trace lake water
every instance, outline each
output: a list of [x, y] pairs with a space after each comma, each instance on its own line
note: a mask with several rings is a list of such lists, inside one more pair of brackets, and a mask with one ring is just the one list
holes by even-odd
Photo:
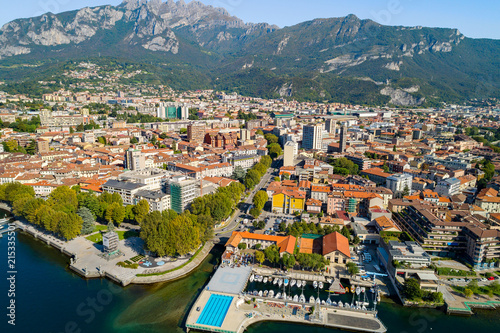
[[[106, 279], [85, 280], [70, 271], [67, 266], [69, 259], [65, 255], [28, 235], [17, 233], [16, 252], [16, 326], [7, 325], [8, 290], [9, 286], [7, 279], [7, 235], [0, 239], [0, 265], [3, 277], [0, 283], [0, 307], [4, 313], [1, 314], [0, 332], [56, 332], [128, 333], [183, 332], [183, 324], [189, 308], [211, 275], [216, 259], [221, 255], [221, 248], [216, 248], [212, 253], [194, 273], [187, 277], [177, 281], [149, 286], [140, 286], [134, 285], [122, 288]], [[456, 333], [475, 332], [488, 333], [497, 332], [500, 325], [500, 311], [481, 311], [471, 317], [452, 317], [435, 310], [404, 308], [388, 300], [378, 306], [379, 316], [388, 328], [388, 332], [395, 333], [451, 332]], [[254, 333], [275, 332], [289, 333], [294, 332], [328, 332], [333, 333], [338, 331], [319, 327], [305, 326], [278, 323], [261, 323], [249, 328], [248, 332]]]

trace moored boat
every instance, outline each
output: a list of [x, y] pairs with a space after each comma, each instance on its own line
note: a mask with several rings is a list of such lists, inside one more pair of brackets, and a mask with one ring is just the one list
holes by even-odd
[[318, 282], [317, 281], [313, 281], [313, 287], [316, 289], [318, 286]]
[[323, 289], [324, 285], [323, 282], [319, 282], [318, 284], [318, 288], [321, 289]]
[[268, 296], [268, 297], [273, 298], [274, 296], [274, 291], [272, 290], [270, 290]]
[[294, 295], [293, 298], [293, 302], [298, 302], [299, 300], [299, 296], [298, 295]]
[[302, 286], [302, 281], [301, 280], [297, 280], [296, 284], [298, 288], [301, 288]]
[[253, 274], [250, 276], [250, 277], [249, 281], [252, 282], [253, 282], [255, 278]]
[[296, 284], [296, 280], [294, 279], [292, 279], [290, 283], [291, 288], [292, 287]]
[[315, 299], [312, 295], [309, 300], [309, 303], [314, 304], [315, 303]]
[[267, 283], [268, 282], [268, 278], [266, 276], [265, 278], [264, 276], [263, 283]]
[[306, 301], [306, 299], [304, 295], [302, 293], [299, 298], [299, 302], [301, 303], [305, 303]]
[[287, 285], [288, 287], [289, 281], [286, 277], [284, 280], [284, 284], [285, 288]]

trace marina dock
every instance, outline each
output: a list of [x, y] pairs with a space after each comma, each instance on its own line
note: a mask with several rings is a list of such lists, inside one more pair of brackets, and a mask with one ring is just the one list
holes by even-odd
[[291, 322], [300, 324], [322, 326], [331, 328], [362, 332], [386, 332], [386, 328], [377, 316], [377, 312], [372, 310], [351, 309], [332, 306], [297, 302], [267, 297], [255, 296], [243, 293], [252, 270], [250, 267], [240, 267], [236, 268], [224, 267], [219, 267], [207, 286], [201, 293], [189, 312], [186, 322], [187, 332], [191, 329], [213, 332], [232, 333], [242, 333], [250, 326], [256, 323], [264, 321], [274, 321]]

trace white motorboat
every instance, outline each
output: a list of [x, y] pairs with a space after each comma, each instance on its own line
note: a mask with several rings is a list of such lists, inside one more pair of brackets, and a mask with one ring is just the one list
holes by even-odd
[[263, 276], [258, 276], [257, 280], [258, 282], [262, 282], [263, 280]]
[[298, 295], [294, 295], [293, 298], [293, 302], [298, 302], [299, 300], [299, 296]]
[[261, 297], [263, 296], [263, 293], [261, 289], [258, 293], [258, 296]]
[[249, 281], [252, 282], [253, 282], [255, 278], [253, 274], [250, 276], [250, 277]]
[[305, 287], [306, 287], [307, 283], [307, 281], [303, 280], [302, 282], [302, 286]]
[[305, 303], [306, 301], [306, 299], [304, 295], [302, 293], [301, 296], [299, 298], [299, 302], [301, 303]]
[[317, 281], [313, 281], [313, 287], [316, 289], [318, 286], [318, 282]]
[[270, 290], [268, 296], [268, 297], [273, 298], [274, 296], [274, 291], [272, 290]]
[[325, 305], [326, 303], [323, 299], [321, 302], [321, 305]]
[[258, 296], [258, 291], [256, 290], [254, 290], [253, 294], [254, 296]]
[[337, 306], [337, 302], [334, 301], [330, 304], [333, 306]]
[[263, 294], [264, 297], [267, 297], [269, 293], [268, 289], [267, 291], [266, 289]]
[[283, 280], [281, 279], [279, 279], [278, 281], [278, 285], [280, 288], [283, 283]]
[[274, 278], [273, 283], [275, 286], [278, 282], [278, 278]]
[[284, 284], [285, 288], [287, 285], [288, 287], [289, 281], [286, 277], [284, 280]]
[[327, 278], [326, 280], [330, 285], [333, 281], [333, 279], [331, 278]]
[[358, 296], [361, 292], [361, 289], [358, 285], [358, 287], [356, 287], [355, 292]]
[[330, 298], [329, 297], [326, 301], [326, 304], [330, 306], [332, 305], [332, 302]]
[[296, 283], [297, 281], [294, 279], [292, 279], [290, 283], [290, 286], [293, 287]]
[[268, 282], [268, 278], [266, 277], [263, 278], [263, 283], [267, 283]]
[[302, 286], [302, 281], [301, 280], [297, 280], [296, 284], [298, 288], [301, 288]]
[[339, 307], [343, 307], [343, 305], [342, 301], [339, 301], [338, 304]]
[[312, 295], [309, 300], [309, 303], [314, 304], [315, 303], [315, 299]]
[[321, 303], [321, 299], [318, 297], [316, 300], [315, 304], [320, 305]]
[[323, 282], [319, 282], [318, 284], [318, 288], [321, 289], [323, 289], [324, 285]]
[[279, 292], [277, 293], [275, 298], [278, 299], [282, 298], [281, 297], [281, 292]]
[[286, 293], [283, 293], [282, 295], [282, 299], [285, 300], [287, 300], [287, 296]]

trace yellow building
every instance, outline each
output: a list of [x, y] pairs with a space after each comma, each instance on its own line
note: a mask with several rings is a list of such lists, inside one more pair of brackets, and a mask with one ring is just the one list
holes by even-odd
[[302, 212], [305, 207], [305, 203], [306, 193], [301, 191], [295, 190], [279, 190], [274, 193], [272, 202], [273, 204], [273, 212], [280, 213], [288, 214], [292, 214], [297, 211]]

